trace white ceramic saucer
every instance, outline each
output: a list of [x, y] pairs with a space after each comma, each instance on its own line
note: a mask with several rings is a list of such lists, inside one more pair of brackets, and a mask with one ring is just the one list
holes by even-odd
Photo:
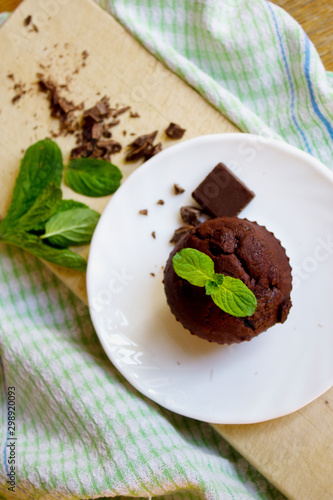
[[[106, 208], [96, 229], [91, 246], [87, 277], [88, 294], [91, 316], [99, 338], [110, 360], [135, 388], [160, 405], [180, 414], [213, 423], [237, 424], [258, 422], [286, 415], [302, 407], [329, 389], [333, 383], [333, 176], [327, 168], [310, 156], [286, 144], [245, 134], [223, 134], [199, 137], [169, 148], [138, 168], [117, 191]], [[169, 241], [175, 229], [180, 226], [179, 207], [193, 203], [191, 192], [220, 160], [230, 167], [257, 196], [239, 215], [264, 225], [280, 239], [291, 261], [294, 284], [292, 295], [293, 306], [286, 322], [275, 326], [251, 341], [231, 346], [214, 345], [193, 336], [176, 321], [166, 303], [162, 281], [164, 265], [173, 246]], [[173, 190], [174, 182], [183, 187], [186, 192], [175, 197]], [[147, 217], [137, 212], [144, 209], [148, 210]], [[164, 199], [164, 205], [157, 204], [158, 199]]]

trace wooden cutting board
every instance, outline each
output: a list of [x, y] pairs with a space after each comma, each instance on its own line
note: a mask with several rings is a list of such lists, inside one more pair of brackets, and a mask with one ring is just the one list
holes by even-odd
[[[208, 104], [192, 89], [162, 65], [129, 35], [114, 19], [88, 0], [25, 0], [0, 30], [1, 62], [0, 71], [2, 86], [0, 97], [0, 174], [1, 182], [0, 217], [4, 216], [8, 208], [22, 153], [30, 144], [49, 135], [58, 129], [57, 121], [51, 118], [47, 98], [37, 90], [36, 73], [40, 72], [66, 86], [61, 94], [76, 103], [85, 102], [86, 108], [95, 104], [103, 94], [109, 96], [112, 104], [127, 105], [140, 114], [140, 118], [130, 118], [128, 113], [122, 115], [120, 125], [112, 129], [114, 138], [126, 146], [134, 136], [159, 130], [158, 138], [165, 148], [175, 143], [165, 136], [164, 130], [172, 120], [187, 129], [183, 140], [204, 134], [234, 132], [236, 128]], [[303, 409], [289, 416], [256, 425], [215, 425], [216, 429], [290, 499], [311, 500], [331, 500], [333, 496], [333, 388], [324, 395]], [[85, 276], [81, 273], [68, 271], [52, 266], [52, 270], [82, 299], [86, 301]], [[63, 185], [64, 196], [82, 201], [102, 212], [110, 197], [92, 199], [77, 195]], [[129, 164], [124, 161], [124, 151], [112, 159], [122, 170], [125, 178], [141, 163]], [[66, 160], [75, 142], [73, 136], [57, 138]], [[25, 92], [13, 105], [12, 100], [21, 90]], [[27, 27], [23, 22], [29, 14], [33, 18]], [[87, 256], [88, 248], [81, 248], [82, 255]], [[85, 50], [88, 54], [87, 59], [82, 55]]]

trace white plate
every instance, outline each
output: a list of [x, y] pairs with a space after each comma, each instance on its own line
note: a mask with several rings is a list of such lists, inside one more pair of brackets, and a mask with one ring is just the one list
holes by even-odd
[[[91, 246], [87, 278], [88, 294], [91, 316], [99, 338], [109, 358], [129, 382], [142, 393], [162, 406], [180, 414], [213, 423], [237, 424], [258, 422], [286, 415], [302, 407], [333, 386], [333, 175], [321, 163], [310, 156], [286, 144], [245, 134], [223, 134], [199, 137], [179, 144], [161, 153], [136, 170], [114, 195], [105, 210], [96, 229]], [[281, 240], [290, 258], [293, 269], [294, 285], [292, 296], [293, 306], [286, 322], [275, 326], [251, 341], [231, 346], [219, 346], [194, 337], [175, 320], [165, 300], [162, 269], [173, 247], [169, 241], [175, 229], [180, 225], [179, 207], [193, 203], [191, 192], [219, 161], [226, 163], [257, 195], [240, 215], [264, 225]], [[175, 182], [187, 190], [183, 195], [174, 196], [172, 187]], [[148, 209], [148, 216], [137, 214], [141, 209]], [[159, 199], [165, 200], [164, 206], [156, 204]], [[156, 240], [150, 234], [156, 231]]]

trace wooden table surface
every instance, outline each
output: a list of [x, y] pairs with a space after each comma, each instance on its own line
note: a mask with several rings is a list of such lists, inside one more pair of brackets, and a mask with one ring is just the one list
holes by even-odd
[[[317, 0], [276, 0], [273, 2], [284, 9], [300, 23], [316, 47], [327, 71], [333, 71], [333, 58], [332, 54], [333, 38], [333, 31], [332, 27], [333, 15], [333, 9], [332, 0], [323, 0], [320, 2]], [[22, 0], [0, 0], [0, 11], [13, 11]]]

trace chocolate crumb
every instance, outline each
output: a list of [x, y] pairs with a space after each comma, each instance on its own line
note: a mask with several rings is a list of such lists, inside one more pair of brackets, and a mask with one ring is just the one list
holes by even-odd
[[38, 32], [39, 32], [39, 31], [38, 27], [34, 24], [32, 24], [33, 31]]
[[140, 118], [140, 117], [139, 113], [131, 111], [130, 113], [130, 117], [133, 118]]
[[104, 138], [108, 138], [108, 139], [112, 137], [112, 133], [110, 131], [103, 129], [103, 136]]
[[186, 130], [181, 128], [178, 124], [172, 123], [171, 122], [165, 131], [165, 132], [168, 137], [172, 139], [181, 139], [186, 131]]
[[155, 274], [151, 272], [150, 275], [153, 277], [155, 277]]
[[156, 233], [154, 230], [151, 234], [154, 239], [156, 239]]
[[83, 59], [86, 60], [89, 55], [88, 51], [86, 50], [82, 51], [82, 55], [81, 53]]
[[171, 237], [170, 243], [177, 243], [181, 238], [184, 235], [194, 227], [191, 225], [184, 225], [175, 230], [175, 231], [172, 238]]
[[185, 192], [185, 189], [178, 185], [179, 184], [174, 184], [174, 191], [175, 195], [177, 195], [181, 194]]
[[200, 222], [201, 211], [199, 208], [191, 206], [184, 206], [180, 208], [180, 214], [182, 219], [185, 224], [188, 224], [194, 226], [198, 225]]
[[7, 75], [7, 78], [13, 80], [14, 82], [14, 75], [15, 74], [11, 73]]
[[139, 210], [139, 214], [147, 216], [148, 214], [148, 210], [146, 209], [141, 209], [143, 210]]
[[164, 205], [165, 204], [164, 200], [161, 199], [157, 201], [157, 204], [160, 205]]
[[23, 24], [24, 26], [28, 26], [31, 22], [32, 21], [32, 17], [33, 16], [29, 15], [24, 19]]
[[127, 131], [125, 130], [122, 131], [123, 136], [126, 136], [127, 135]]

